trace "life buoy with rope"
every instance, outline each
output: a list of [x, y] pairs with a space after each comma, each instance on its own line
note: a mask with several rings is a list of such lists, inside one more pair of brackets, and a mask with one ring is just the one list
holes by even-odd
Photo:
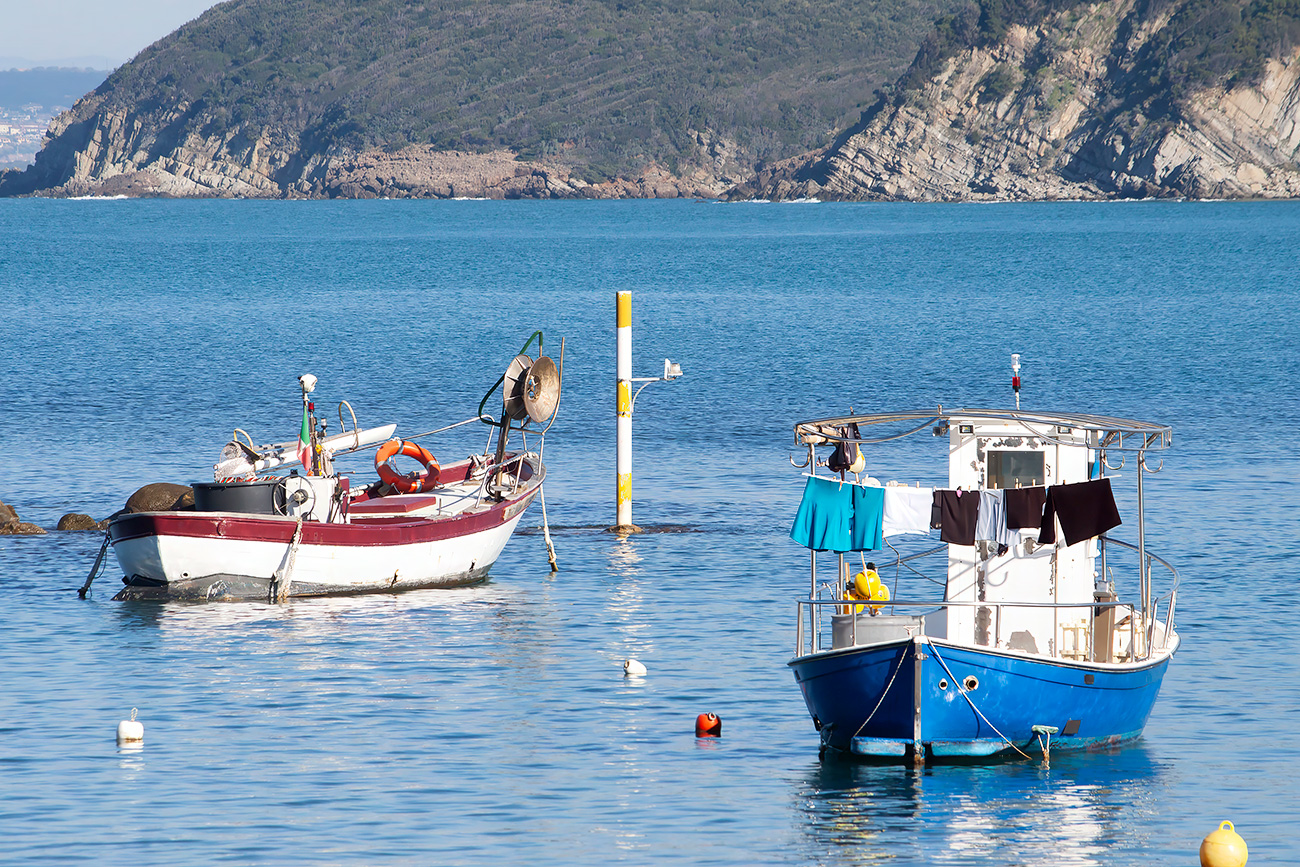
[[[394, 439], [386, 442], [380, 446], [375, 455], [375, 467], [381, 481], [391, 486], [400, 493], [428, 492], [438, 486], [440, 475], [440, 467], [435, 457], [425, 448], [413, 442]], [[391, 459], [400, 454], [416, 459], [422, 463], [425, 468], [424, 472], [419, 473], [399, 474], [391, 463]]]

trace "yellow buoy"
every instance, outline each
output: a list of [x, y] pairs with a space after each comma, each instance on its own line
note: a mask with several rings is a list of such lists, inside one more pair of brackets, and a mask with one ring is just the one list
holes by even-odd
[[[884, 585], [874, 567], [874, 563], [868, 563], [865, 571], [859, 572], [854, 576], [854, 580], [848, 589], [848, 595], [850, 599], [871, 601], [888, 601], [890, 597], [888, 587]], [[879, 613], [882, 606], [876, 605], [871, 606], [873, 614]], [[855, 610], [860, 613], [864, 610], [865, 606], [858, 605]]]
[[1244, 867], [1248, 859], [1248, 851], [1246, 843], [1242, 837], [1236, 833], [1231, 822], [1223, 821], [1218, 830], [1212, 832], [1204, 838], [1199, 851], [1201, 867]]

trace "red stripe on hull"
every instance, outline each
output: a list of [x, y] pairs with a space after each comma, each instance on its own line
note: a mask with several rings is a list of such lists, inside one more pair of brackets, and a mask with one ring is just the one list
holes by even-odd
[[[392, 517], [358, 518], [347, 524], [304, 521], [302, 544], [309, 545], [357, 547], [396, 545], [445, 540], [487, 530], [501, 525], [525, 508], [537, 492], [536, 488], [522, 496], [496, 503], [486, 510], [449, 517], [413, 519], [401, 516]], [[134, 514], [116, 518], [109, 527], [112, 542], [150, 536], [213, 538], [226, 537], [249, 541], [291, 543], [297, 523], [294, 519], [233, 514], [178, 511]]]

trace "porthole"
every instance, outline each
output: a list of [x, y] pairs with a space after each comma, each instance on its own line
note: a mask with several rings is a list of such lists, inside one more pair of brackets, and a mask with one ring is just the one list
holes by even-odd
[[966, 677], [964, 680], [964, 686], [967, 691], [974, 691], [978, 689], [979, 685], [979, 681], [975, 676], [971, 675]]
[[946, 679], [942, 679], [938, 682], [938, 686], [940, 690], [947, 690], [948, 686], [948, 682]]

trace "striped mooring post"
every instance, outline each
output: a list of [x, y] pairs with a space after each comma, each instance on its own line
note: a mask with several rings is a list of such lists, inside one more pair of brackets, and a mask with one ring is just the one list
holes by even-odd
[[617, 393], [616, 402], [617, 424], [617, 477], [616, 481], [617, 499], [616, 525], [611, 529], [616, 532], [635, 532], [638, 528], [632, 522], [632, 502], [631, 498], [632, 478], [632, 431], [631, 322], [631, 291], [617, 291], [616, 296], [617, 354]]

